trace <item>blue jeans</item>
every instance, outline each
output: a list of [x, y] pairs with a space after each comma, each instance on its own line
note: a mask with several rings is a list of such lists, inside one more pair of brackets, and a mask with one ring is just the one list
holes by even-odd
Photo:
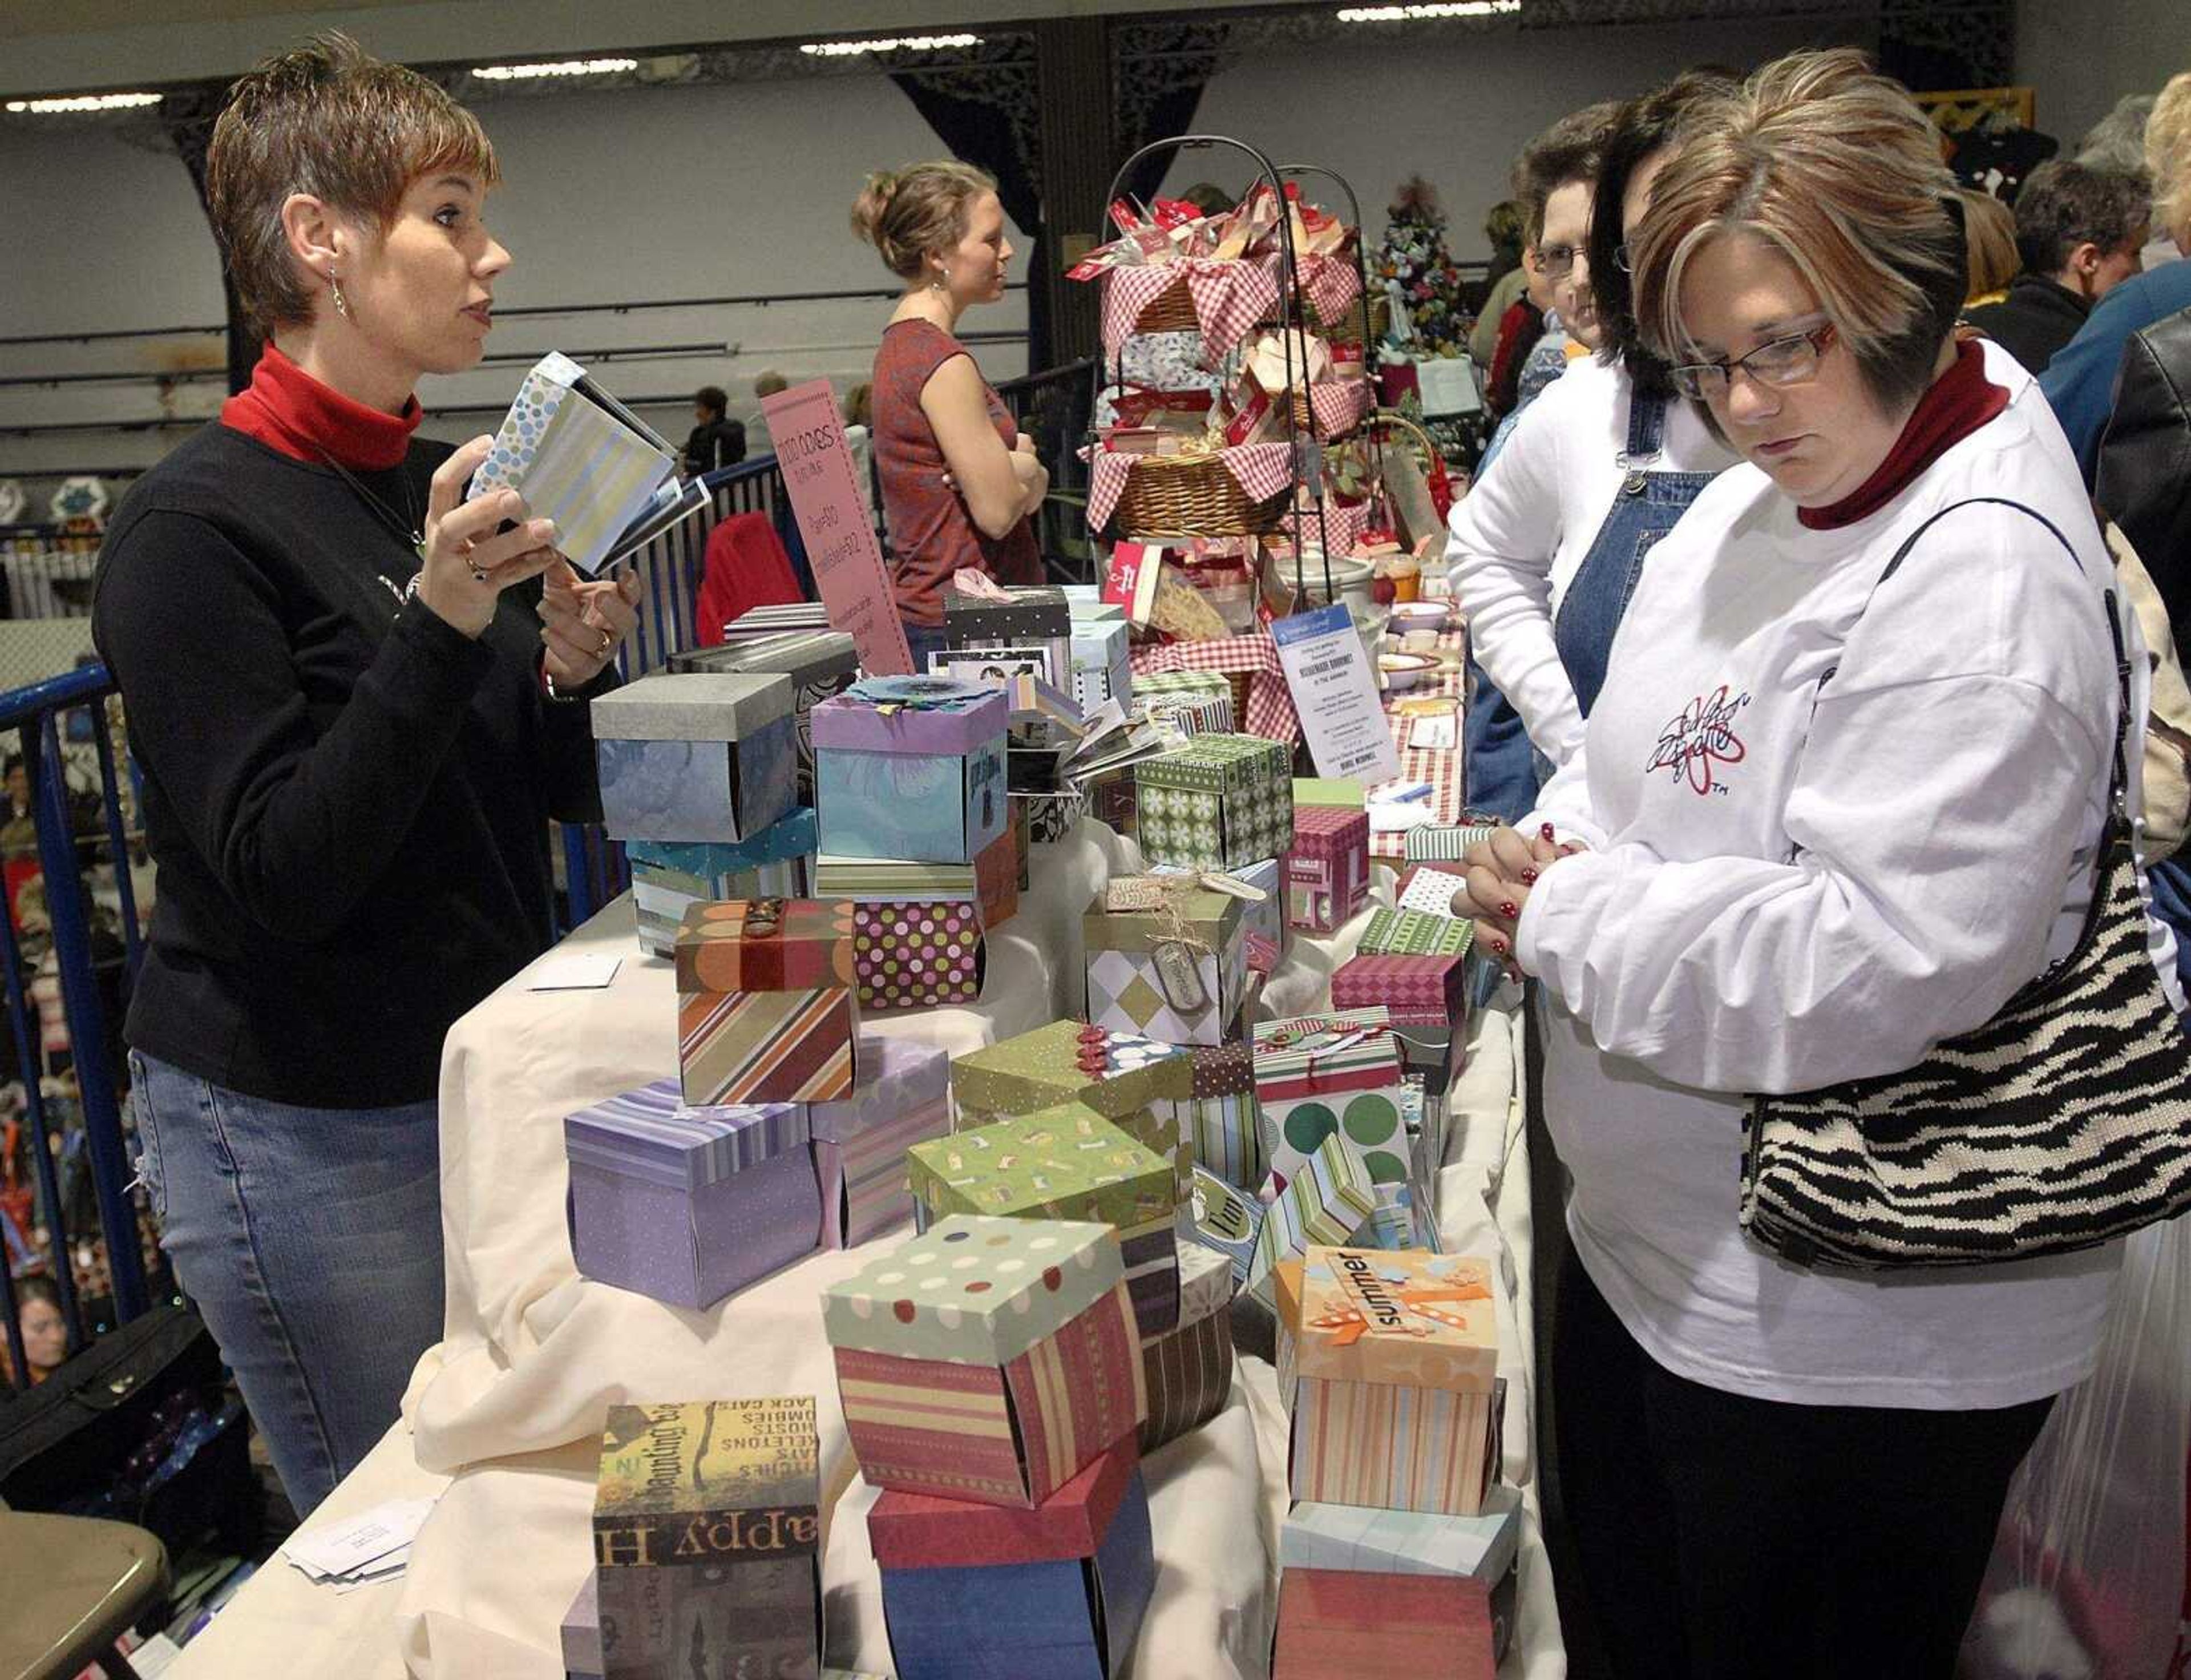
[[2154, 914], [2172, 930], [2176, 943], [2175, 956], [2178, 977], [2187, 994], [2191, 994], [2191, 869], [2182, 857], [2173, 857], [2149, 864], [2145, 872]]
[[394, 1421], [416, 1360], [441, 1337], [444, 1305], [436, 1102], [355, 1111], [300, 1108], [242, 1096], [135, 1051], [130, 1056], [140, 1170], [179, 1283], [202, 1314], [270, 1451], [292, 1506], [303, 1518], [370, 1451]]
[[906, 619], [902, 624], [911, 654], [914, 674], [925, 675], [929, 671], [929, 655], [947, 650], [945, 627], [921, 625]]

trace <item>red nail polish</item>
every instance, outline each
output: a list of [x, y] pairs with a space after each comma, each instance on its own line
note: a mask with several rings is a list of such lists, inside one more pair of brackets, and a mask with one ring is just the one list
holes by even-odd
[[1503, 937], [1494, 937], [1489, 943], [1495, 955], [1505, 957], [1510, 949], [1507, 943]]
[[1542, 838], [1549, 841], [1556, 838], [1556, 829], [1552, 823], [1546, 823], [1540, 825], [1539, 834]]
[[1517, 917], [1520, 912], [1518, 905], [1511, 901], [1503, 902], [1500, 907], [1501, 915], [1510, 920]]
[[1538, 872], [1534, 868], [1526, 868], [1522, 872], [1520, 879], [1525, 886], [1534, 886], [1539, 877]]

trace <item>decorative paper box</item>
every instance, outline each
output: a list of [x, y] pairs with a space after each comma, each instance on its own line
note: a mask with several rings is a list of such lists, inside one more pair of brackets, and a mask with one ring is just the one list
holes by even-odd
[[825, 631], [830, 629], [827, 609], [819, 601], [765, 605], [750, 608], [725, 626], [726, 641], [799, 631]]
[[1151, 908], [1106, 910], [1106, 896], [1100, 895], [1082, 919], [1087, 979], [1087, 1018], [1095, 1025], [1180, 1045], [1221, 1044], [1238, 1015], [1246, 979], [1244, 903], [1233, 895], [1191, 886], [1185, 877], [1152, 888], [1161, 901]]
[[1022, 587], [1005, 591], [1005, 600], [965, 595], [948, 584], [944, 590], [944, 628], [949, 650], [1040, 646], [1044, 652], [1048, 681], [1053, 688], [1069, 692], [1073, 685], [1069, 642], [1075, 630], [1066, 599], [1056, 587]]
[[1235, 1288], [1243, 1287], [1249, 1277], [1267, 1209], [1255, 1195], [1224, 1182], [1204, 1167], [1194, 1168], [1191, 1195], [1192, 1227], [1188, 1233], [1194, 1241], [1224, 1256], [1229, 1262]]
[[1376, 1195], [1359, 1157], [1345, 1148], [1336, 1137], [1327, 1137], [1268, 1205], [1259, 1231], [1246, 1281], [1247, 1290], [1268, 1306], [1276, 1306], [1272, 1274], [1280, 1262], [1302, 1256], [1314, 1246], [1335, 1246], [1357, 1241], [1376, 1212]]
[[1068, 840], [1089, 811], [1089, 799], [1084, 792], [1015, 793], [1009, 797], [1014, 816], [1024, 827], [1021, 888], [1027, 890], [1025, 848], [1041, 844], [1053, 844]]
[[913, 1146], [906, 1165], [914, 1199], [931, 1221], [953, 1213], [1102, 1222], [1115, 1229], [1138, 1332], [1144, 1338], [1165, 1333], [1179, 1323], [1181, 1277], [1175, 1218], [1177, 1200], [1170, 1161], [1152, 1153], [1081, 1102], [1067, 1102]]
[[1107, 1448], [1136, 1433], [1147, 1408], [1132, 1309], [1114, 1233], [1107, 1224], [953, 1216], [869, 1263], [823, 1296], [823, 1329], [832, 1346], [849, 1438], [867, 1479], [876, 1486], [1016, 1508], [1040, 1506]]
[[1372, 911], [1369, 925], [1356, 948], [1359, 955], [1462, 956], [1467, 953], [1472, 940], [1472, 924], [1455, 918], [1410, 909], [1380, 907]]
[[1406, 1184], [1409, 1156], [1402, 1113], [1403, 1066], [1387, 1010], [1373, 1007], [1261, 1023], [1255, 1029], [1256, 1095], [1272, 1170], [1281, 1181], [1289, 1181], [1306, 1158], [1335, 1135], [1363, 1166], [1371, 1184]]
[[[595, 1577], [588, 1574], [565, 1617], [561, 1630], [566, 1680], [606, 1680], [602, 1632], [600, 1623]], [[823, 1666], [820, 1671], [820, 1680], [889, 1680], [874, 1673]], [[657, 1670], [652, 1680], [676, 1680], [674, 1666]]]
[[1294, 1363], [1296, 1377], [1289, 1484], [1295, 1500], [1463, 1516], [1476, 1515], [1495, 1475], [1494, 1394], [1499, 1350], [1490, 1261], [1477, 1257], [1316, 1246], [1305, 1254]]
[[1364, 785], [1358, 778], [1295, 777], [1295, 807], [1329, 806], [1359, 810], [1365, 809], [1366, 792]]
[[906, 1153], [913, 1144], [949, 1133], [948, 1057], [943, 1050], [908, 1039], [862, 1034], [858, 1045], [861, 1084], [848, 1098], [811, 1103], [807, 1112], [822, 1197], [823, 1244], [834, 1248], [849, 1248], [912, 1220], [915, 1210], [907, 1171]]
[[1011, 834], [1002, 834], [971, 864], [822, 856], [815, 865], [817, 896], [854, 902], [856, 987], [862, 1009], [884, 1011], [976, 1002], [981, 995], [986, 973], [986, 933], [1017, 909], [1016, 856]]
[[1108, 699], [1116, 699], [1123, 709], [1131, 703], [1131, 682], [1128, 627], [1121, 618], [1105, 622], [1086, 622], [1076, 618], [1072, 624], [1069, 647], [1074, 697], [1085, 715]]
[[865, 903], [921, 903], [949, 901], [974, 904], [985, 930], [993, 930], [1015, 916], [1020, 903], [1016, 850], [1008, 833], [999, 836], [970, 864], [820, 854], [814, 862], [816, 897]]
[[1285, 858], [1288, 920], [1295, 928], [1326, 932], [1336, 930], [1360, 910], [1368, 895], [1369, 817], [1363, 808], [1295, 806], [1294, 844]]
[[1294, 832], [1289, 752], [1283, 745], [1254, 736], [1221, 734], [1197, 736], [1179, 749], [1136, 765], [1138, 823], [1143, 851], [1152, 860], [1208, 868], [1223, 868], [1284, 855], [1290, 848]]
[[1458, 863], [1429, 863], [1410, 866], [1400, 878], [1396, 894], [1396, 903], [1400, 909], [1458, 920], [1453, 907], [1453, 896], [1465, 886], [1465, 877]]
[[696, 904], [731, 899], [805, 896], [818, 829], [812, 809], [800, 806], [749, 840], [730, 845], [632, 841], [627, 843], [639, 943], [652, 955], [673, 956], [676, 933], [687, 911]]
[[851, 1095], [857, 1079], [853, 907], [848, 903], [799, 899], [763, 899], [701, 905], [689, 912], [675, 943], [680, 1077], [687, 1102], [699, 1103], [830, 1101]]
[[1135, 703], [1146, 715], [1152, 716], [1175, 703], [1187, 703], [1198, 698], [1221, 698], [1230, 710], [1232, 692], [1229, 680], [1221, 673], [1205, 671], [1180, 671], [1176, 672], [1135, 674], [1131, 679], [1131, 695]]
[[673, 673], [714, 671], [782, 674], [794, 683], [794, 713], [798, 756], [798, 797], [804, 804], [812, 804], [814, 763], [810, 718], [814, 705], [844, 691], [857, 678], [859, 669], [853, 637], [845, 633], [827, 629], [740, 638], [719, 646], [671, 654], [668, 666]]
[[771, 675], [674, 675], [658, 673], [604, 694], [591, 703], [606, 830], [621, 840], [734, 843], [757, 834], [786, 815], [794, 805], [796, 755], [792, 685], [788, 678]]
[[[1396, 1025], [1452, 1028], [1465, 1023], [1468, 963], [1465, 955], [1369, 954], [1355, 956], [1336, 971], [1331, 982], [1334, 1006], [1343, 1011], [1382, 1005]], [[1468, 924], [1449, 923], [1465, 931]]]
[[1257, 1117], [1252, 1051], [1245, 1042], [1235, 1041], [1192, 1050], [1192, 1096], [1173, 1105], [1195, 1164], [1231, 1184], [1244, 1189], [1261, 1184], [1268, 1169]]
[[[1464, 1517], [1310, 1502], [1295, 1506], [1282, 1524], [1279, 1552], [1281, 1570], [1315, 1569], [1401, 1575], [1443, 1576], [1468, 1584], [1476, 1596], [1489, 1599], [1493, 1612], [1494, 1656], [1503, 1654], [1506, 1632], [1512, 1626], [1511, 1601], [1521, 1524], [1519, 1493], [1511, 1486], [1494, 1484], [1478, 1515]], [[1502, 1615], [1499, 1600], [1508, 1600]]]
[[606, 1680], [666, 1680], [690, 1673], [694, 1652], [706, 1653], [710, 1673], [758, 1672], [798, 1680], [817, 1680], [821, 1641], [817, 1443], [814, 1399], [804, 1396], [609, 1408], [601, 1449], [593, 1520], [599, 1614]]
[[1044, 1680], [1109, 1680], [1122, 1671], [1135, 1643], [1156, 1581], [1150, 1518], [1137, 1455], [1130, 1439], [1107, 1448], [1036, 1511], [1015, 1511], [891, 1489], [879, 1495], [868, 1518], [897, 1680], [998, 1680], [1039, 1676]]
[[1144, 1339], [1141, 1347], [1149, 1411], [1140, 1433], [1140, 1449], [1145, 1455], [1208, 1421], [1222, 1408], [1230, 1392], [1233, 1366], [1232, 1336], [1228, 1311], [1235, 1281], [1226, 1255], [1192, 1241], [1181, 1249], [1179, 1323], [1170, 1332]]
[[1282, 1575], [1271, 1680], [1353, 1680], [1361, 1676], [1407, 1676], [1408, 1680], [1495, 1680], [1497, 1640], [1490, 1606], [1475, 1584], [1447, 1576], [1288, 1568]]
[[1192, 1063], [1186, 1051], [1173, 1045], [1070, 1020], [1061, 1021], [954, 1058], [951, 1073], [958, 1129], [965, 1130], [1005, 1116], [1030, 1113], [1066, 1101], [1082, 1102], [1156, 1153], [1173, 1159], [1179, 1202], [1185, 1203], [1191, 1163], [1187, 1145], [1170, 1105], [1192, 1096]]
[[574, 1259], [582, 1275], [680, 1307], [703, 1307], [815, 1249], [822, 1228], [822, 1204], [811, 1156], [806, 1110], [798, 1106], [691, 1108], [683, 1103], [676, 1080], [663, 1080], [582, 1110], [564, 1121], [569, 1178], [567, 1209]]
[[1084, 622], [1124, 622], [1126, 616], [1124, 607], [1117, 603], [1102, 600], [1101, 584], [1065, 584], [1057, 586], [1067, 600], [1069, 614], [1076, 624]]
[[1459, 863], [1471, 846], [1488, 839], [1497, 824], [1487, 822], [1442, 827], [1425, 825], [1407, 830], [1403, 841], [1403, 860], [1410, 865], [1431, 862]]
[[[1264, 892], [1261, 901], [1242, 900], [1243, 931], [1251, 938], [1260, 937], [1282, 948], [1285, 940], [1286, 904], [1281, 860], [1267, 859], [1232, 868], [1223, 872]], [[1169, 863], [1153, 863], [1146, 873], [1158, 877], [1202, 873], [1187, 866]], [[1121, 782], [1130, 789], [1132, 783], [1122, 777]]]
[[1009, 706], [1001, 691], [930, 678], [872, 678], [817, 706], [811, 713], [822, 850], [834, 855], [962, 863], [976, 858], [1007, 829], [1004, 754]]

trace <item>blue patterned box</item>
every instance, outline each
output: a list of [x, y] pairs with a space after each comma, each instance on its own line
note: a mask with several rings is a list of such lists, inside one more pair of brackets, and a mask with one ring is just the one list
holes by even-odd
[[757, 835], [791, 812], [794, 803], [796, 756], [792, 680], [782, 675], [710, 673], [652, 675], [594, 700], [592, 709], [605, 827], [617, 840], [681, 843], [737, 843]]
[[994, 687], [935, 677], [869, 678], [813, 708], [811, 725], [822, 850], [834, 856], [969, 863], [1005, 830], [1008, 822], [1005, 746], [1010, 711], [1004, 693]]
[[736, 899], [807, 897], [817, 846], [817, 825], [813, 810], [800, 806], [748, 840], [735, 844], [633, 841], [627, 844], [639, 943], [650, 954], [674, 957], [676, 935], [686, 912], [695, 904]]
[[687, 1108], [674, 1079], [659, 1081], [570, 1115], [564, 1123], [569, 1168], [568, 1216], [575, 1264], [585, 1277], [685, 1307], [703, 1307], [818, 1248], [824, 1216], [805, 1104]]

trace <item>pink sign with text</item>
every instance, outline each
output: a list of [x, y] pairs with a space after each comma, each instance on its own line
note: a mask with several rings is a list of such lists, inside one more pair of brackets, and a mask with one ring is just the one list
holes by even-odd
[[861, 665], [868, 675], [912, 675], [913, 662], [885, 566], [859, 487], [846, 436], [829, 381], [818, 379], [762, 399], [762, 407], [822, 603], [831, 626], [852, 636]]

